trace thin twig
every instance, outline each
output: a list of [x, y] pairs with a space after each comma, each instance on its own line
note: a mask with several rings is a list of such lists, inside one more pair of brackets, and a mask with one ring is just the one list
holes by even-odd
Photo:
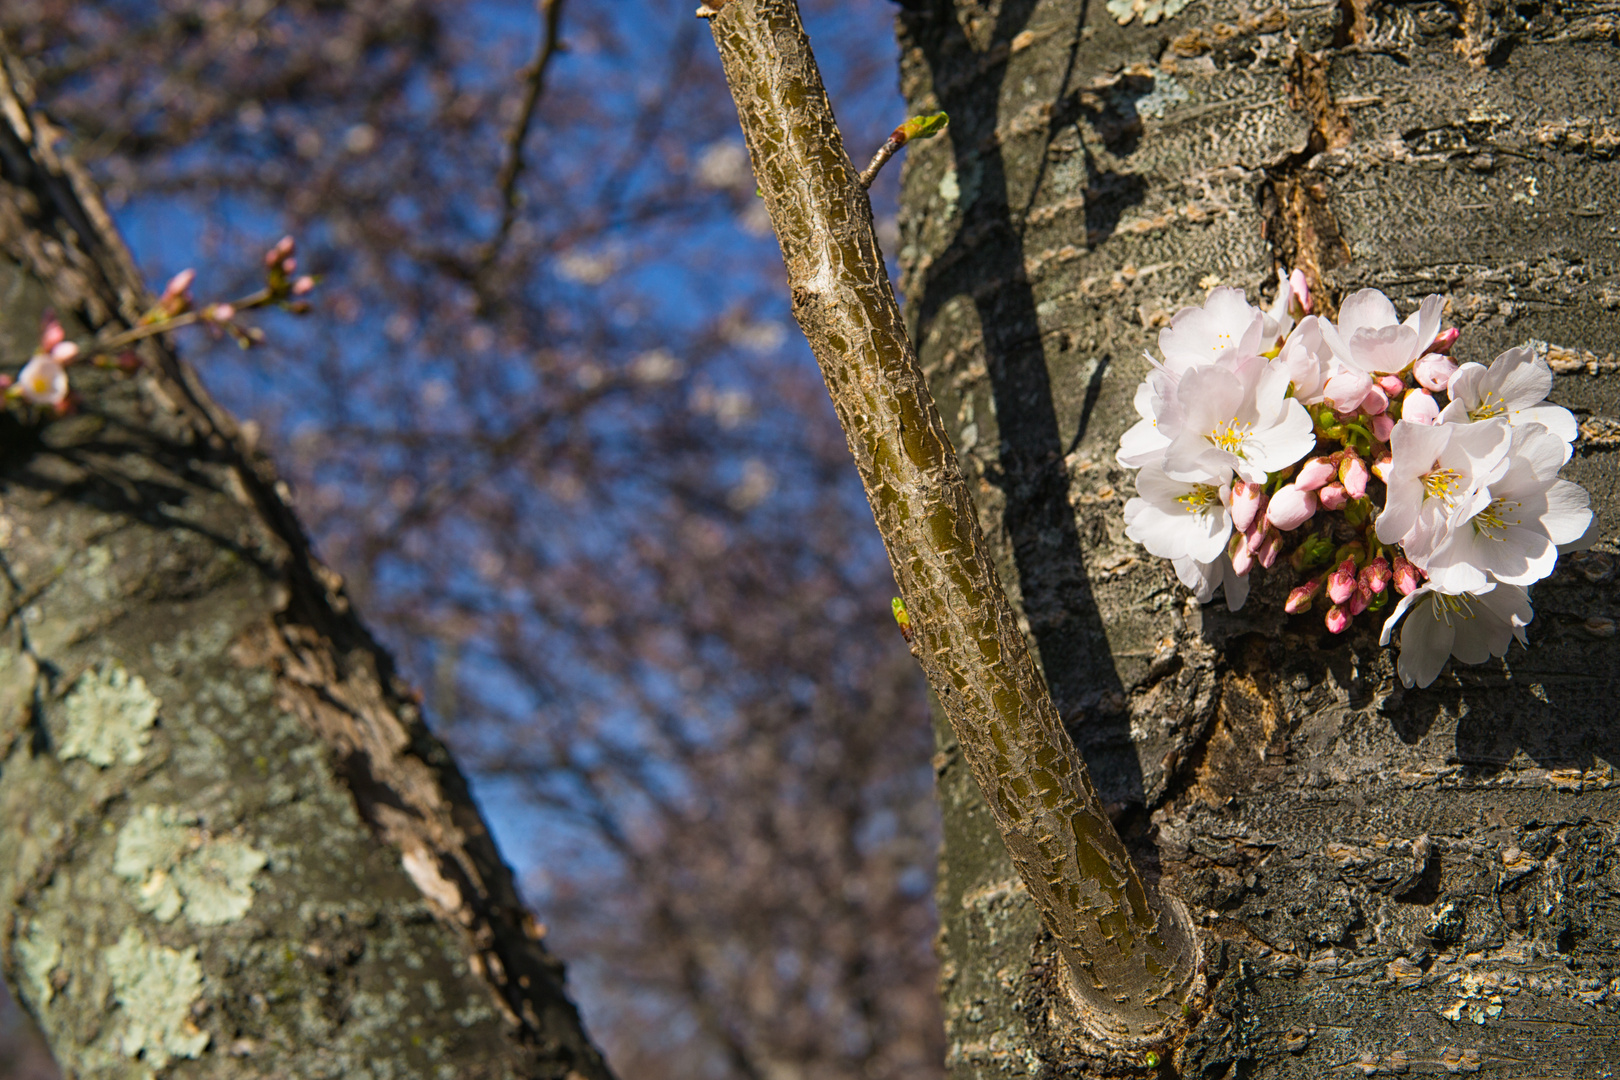
[[894, 154], [906, 143], [898, 128], [876, 153], [865, 170], [861, 172], [859, 179], [861, 186], [869, 189], [881, 169]]
[[523, 147], [544, 89], [546, 75], [554, 55], [565, 48], [559, 37], [563, 0], [537, 0], [543, 26], [536, 54], [525, 74], [526, 88], [521, 110], [506, 138], [506, 157], [497, 179], [503, 216], [496, 232], [485, 245], [479, 261], [480, 273], [487, 271], [497, 260], [507, 241], [516, 219], [519, 204], [517, 184], [526, 166]]

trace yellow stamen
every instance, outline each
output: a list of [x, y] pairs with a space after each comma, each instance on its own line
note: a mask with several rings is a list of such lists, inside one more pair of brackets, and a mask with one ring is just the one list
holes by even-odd
[[1483, 396], [1478, 407], [1470, 411], [1469, 416], [1472, 421], [1477, 421], [1489, 419], [1502, 415], [1506, 410], [1505, 400], [1496, 391], [1487, 391]]
[[1186, 508], [1188, 513], [1196, 514], [1205, 512], [1208, 507], [1219, 505], [1220, 501], [1219, 489], [1212, 485], [1199, 484], [1194, 486], [1192, 491], [1177, 497], [1177, 501], [1183, 504]]
[[1505, 538], [1505, 529], [1510, 526], [1519, 526], [1523, 524], [1522, 518], [1513, 515], [1514, 511], [1522, 507], [1522, 503], [1498, 499], [1494, 501], [1472, 519], [1476, 533], [1492, 540], [1500, 541]]
[[1461, 481], [1461, 475], [1457, 470], [1449, 469], [1436, 469], [1422, 476], [1424, 491], [1424, 498], [1443, 498], [1449, 505], [1453, 500], [1453, 496]]
[[1250, 437], [1253, 424], [1239, 421], [1235, 418], [1216, 425], [1205, 438], [1220, 449], [1244, 457], [1243, 448], [1244, 442]]

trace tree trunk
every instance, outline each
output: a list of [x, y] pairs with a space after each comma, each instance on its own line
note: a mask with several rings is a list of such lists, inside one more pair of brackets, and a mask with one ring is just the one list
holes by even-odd
[[[153, 344], [137, 377], [76, 365], [77, 415], [36, 426], [0, 415], [0, 961], [69, 1077], [607, 1077], [563, 989], [561, 966], [547, 954], [452, 760], [425, 728], [411, 693], [350, 609], [339, 580], [313, 558], [270, 467], [172, 355]], [[42, 313], [52, 307], [76, 335], [129, 324], [150, 301], [87, 181], [50, 151], [55, 137], [0, 67], [0, 351], [23, 358], [36, 346]]]
[[[1620, 351], [1616, 54], [1613, 17], [1594, 7], [1304, 5], [1255, 10], [1239, 3], [1154, 0], [1124, 25], [1099, 3], [1011, 0], [993, 6], [918, 0], [898, 17], [908, 112], [948, 111], [948, 136], [907, 150], [900, 254], [911, 329], [1007, 582], [1069, 729], [1137, 855], [1198, 918], [1214, 992], [1175, 1063], [1183, 1076], [1322, 1077], [1346, 1070], [1587, 1079], [1620, 1070], [1620, 795], [1611, 765], [1619, 753], [1612, 448], [1620, 443], [1614, 353]], [[1265, 576], [1240, 614], [1191, 602], [1166, 565], [1124, 538], [1121, 510], [1133, 483], [1112, 458], [1159, 326], [1217, 282], [1267, 290], [1279, 265], [1303, 267], [1326, 301], [1374, 285], [1407, 310], [1430, 291], [1449, 295], [1462, 360], [1484, 360], [1533, 338], [1561, 373], [1552, 397], [1581, 415], [1583, 437], [1565, 474], [1592, 491], [1604, 541], [1535, 588], [1531, 648], [1500, 664], [1455, 668], [1426, 690], [1402, 691], [1372, 618], [1333, 638], [1313, 616], [1285, 616], [1286, 573]], [[946, 824], [939, 902], [952, 1076], [1095, 1075], [1053, 1023], [1054, 957], [954, 742], [942, 727], [937, 767]]]

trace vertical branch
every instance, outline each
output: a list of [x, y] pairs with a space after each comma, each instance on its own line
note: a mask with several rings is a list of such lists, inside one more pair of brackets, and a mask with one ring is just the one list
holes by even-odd
[[497, 261], [514, 225], [519, 204], [517, 185], [525, 166], [523, 148], [545, 85], [545, 78], [552, 59], [562, 47], [559, 35], [563, 0], [539, 0], [538, 5], [542, 18], [542, 31], [536, 54], [525, 74], [526, 86], [523, 101], [506, 140], [506, 157], [497, 179], [501, 209], [501, 219], [496, 231], [486, 245], [480, 259], [481, 271], [487, 271]]
[[1023, 880], [1067, 962], [1075, 1004], [1091, 1032], [1118, 1045], [1149, 1043], [1173, 1031], [1198, 979], [1198, 949], [1184, 911], [1151, 895], [1100, 804], [1083, 762], [1066, 734], [988, 554], [969, 491], [901, 319], [872, 226], [869, 198], [845, 150], [793, 0], [712, 0], [697, 13], [709, 19], [763, 195], [786, 262], [794, 312], [815, 353], [856, 462], [914, 629], [912, 647], [940, 701]]

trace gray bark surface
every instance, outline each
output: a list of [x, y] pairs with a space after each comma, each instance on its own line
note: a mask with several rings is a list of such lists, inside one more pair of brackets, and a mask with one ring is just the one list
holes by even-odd
[[[949, 111], [947, 136], [906, 150], [900, 252], [909, 323], [992, 546], [1068, 727], [1137, 856], [1199, 921], [1214, 995], [1175, 1062], [1181, 1076], [1314, 1077], [1386, 1073], [1590, 1079], [1620, 1071], [1620, 795], [1612, 766], [1620, 752], [1613, 448], [1620, 442], [1620, 392], [1612, 375], [1620, 345], [1620, 167], [1614, 14], [1599, 6], [1245, 4], [1196, 0], [1150, 26], [1074, 0], [1014, 0], [988, 5], [908, 3], [897, 19], [908, 112]], [[1408, 311], [1428, 292], [1448, 294], [1465, 361], [1534, 339], [1560, 373], [1552, 396], [1582, 420], [1582, 439], [1565, 474], [1591, 490], [1604, 539], [1535, 588], [1531, 645], [1500, 664], [1454, 668], [1426, 690], [1403, 691], [1371, 618], [1334, 639], [1315, 616], [1285, 616], [1286, 575], [1263, 577], [1241, 614], [1192, 602], [1168, 568], [1124, 538], [1121, 510], [1133, 484], [1112, 458], [1160, 326], [1217, 281], [1271, 297], [1276, 265], [1303, 266], [1328, 301], [1374, 285]], [[1052, 954], [948, 730], [935, 760], [946, 821], [939, 901], [951, 1075], [961, 1077], [1100, 1075], [1056, 1023]]]
[[[0, 414], [0, 965], [70, 1077], [606, 1078], [563, 989], [561, 966], [547, 954], [452, 760], [426, 728], [411, 694], [348, 605], [339, 579], [314, 559], [271, 468], [171, 353], [153, 344], [138, 378], [76, 366], [79, 413], [37, 428]], [[84, 176], [51, 153], [52, 133], [0, 81], [0, 351], [21, 358], [36, 346], [42, 312], [52, 307], [75, 334], [130, 322], [150, 301]]]

